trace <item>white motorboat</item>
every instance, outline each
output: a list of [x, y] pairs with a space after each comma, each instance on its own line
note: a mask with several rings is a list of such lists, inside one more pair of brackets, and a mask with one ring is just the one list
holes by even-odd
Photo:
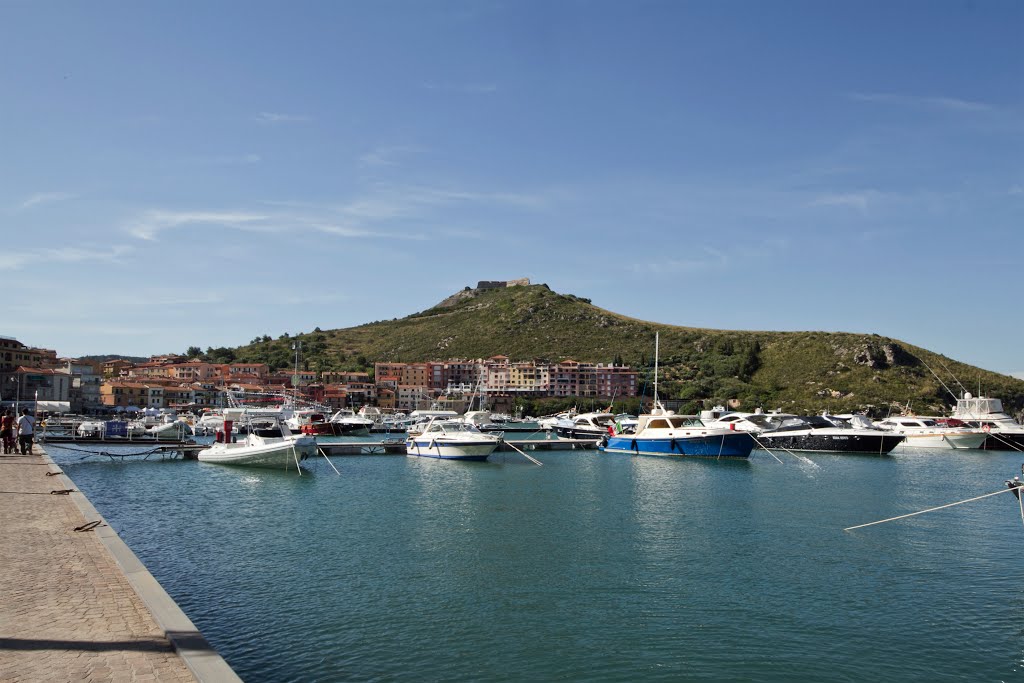
[[879, 428], [898, 434], [902, 434], [905, 438], [900, 448], [961, 449], [979, 449], [989, 435], [979, 428], [957, 427], [940, 424], [934, 419], [918, 417], [891, 417], [874, 423]]
[[987, 450], [1003, 450], [1020, 451], [1024, 450], [1024, 427], [1005, 412], [1000, 399], [981, 396], [975, 397], [969, 393], [965, 393], [962, 399], [958, 399], [949, 423], [955, 425], [962, 423], [968, 427], [979, 428], [988, 434], [987, 438], [980, 447]]
[[409, 436], [406, 442], [407, 455], [412, 456], [451, 460], [484, 461], [498, 448], [502, 440], [500, 435], [481, 432], [472, 425], [459, 421], [448, 420], [438, 417], [433, 417], [424, 425], [421, 433]]
[[150, 426], [145, 428], [145, 435], [163, 441], [181, 441], [194, 434], [192, 427], [185, 420], [179, 419], [165, 422]]
[[537, 419], [538, 424], [542, 430], [554, 430], [560, 421], [571, 421], [577, 414], [575, 410], [562, 412], [554, 415], [543, 416], [543, 417]]
[[243, 409], [225, 409], [223, 427], [218, 433], [217, 442], [198, 453], [198, 460], [213, 463], [285, 469], [298, 468], [301, 461], [316, 453], [317, 445], [314, 436], [292, 434], [283, 420], [276, 417], [257, 417], [251, 418], [245, 435], [238, 439], [232, 436], [233, 420], [246, 418]]
[[[541, 426], [538, 420], [530, 418], [521, 418], [499, 413], [488, 413], [489, 421], [478, 425], [481, 430], [485, 432], [492, 431], [528, 433], [535, 433], [545, 431], [545, 428]], [[467, 411], [466, 415], [467, 417], [471, 414]]]
[[431, 409], [429, 410], [414, 410], [409, 414], [406, 426], [406, 431], [409, 436], [413, 436], [421, 434], [428, 424], [434, 419], [445, 420], [460, 420], [459, 415], [456, 411]]

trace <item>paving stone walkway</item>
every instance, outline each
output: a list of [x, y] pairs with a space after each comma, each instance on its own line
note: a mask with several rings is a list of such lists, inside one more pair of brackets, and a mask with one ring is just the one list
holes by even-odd
[[94, 520], [86, 519], [70, 495], [53, 495], [51, 491], [64, 489], [68, 480], [58, 476], [46, 476], [47, 471], [58, 469], [44, 455], [20, 456], [0, 455], [0, 654], [0, 681], [113, 681], [192, 681], [196, 680], [127, 579], [126, 574], [95, 531], [73, 530]]

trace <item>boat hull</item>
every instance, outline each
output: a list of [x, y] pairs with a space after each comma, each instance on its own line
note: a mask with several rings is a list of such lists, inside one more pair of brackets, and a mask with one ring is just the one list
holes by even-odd
[[221, 464], [282, 469], [296, 468], [296, 458], [301, 462], [316, 453], [316, 442], [311, 439], [298, 439], [293, 442], [281, 442], [256, 446], [242, 443], [216, 444], [198, 453], [197, 457], [199, 461]]
[[144, 433], [160, 441], [181, 441], [187, 436], [193, 436], [193, 431], [190, 426], [184, 423], [171, 423], [173, 424], [164, 425], [146, 429]]
[[905, 440], [901, 446], [902, 449], [926, 448], [931, 449], [979, 449], [989, 436], [984, 433], [955, 433], [951, 434], [905, 434]]
[[538, 424], [530, 425], [525, 425], [514, 423], [489, 423], [479, 427], [480, 431], [495, 433], [499, 432], [506, 433], [533, 433], [545, 431], [547, 429]]
[[447, 460], [484, 461], [496, 450], [498, 444], [495, 440], [461, 441], [457, 443], [447, 443], [439, 439], [416, 438], [407, 440], [406, 445], [407, 455], [413, 457], [422, 457]]
[[370, 426], [359, 424], [354, 424], [338, 422], [330, 423], [333, 428], [333, 435], [338, 436], [368, 436], [370, 433]]
[[763, 433], [756, 436], [760, 445], [769, 449], [782, 449], [796, 451], [840, 453], [887, 454], [904, 441], [903, 435], [883, 434], [873, 435], [801, 434], [779, 434]]
[[602, 439], [607, 432], [603, 430], [599, 430], [583, 428], [558, 426], [555, 429], [557, 436], [568, 439], [585, 440], [592, 440], [596, 441]]
[[997, 432], [994, 430], [986, 435], [987, 437], [980, 448], [986, 450], [1024, 451], [1024, 433], [1013, 432], [1009, 433]]
[[748, 458], [754, 446], [754, 439], [746, 432], [731, 432], [726, 434], [691, 437], [668, 437], [646, 438], [632, 435], [610, 436], [601, 449], [608, 453], [677, 457], [732, 458]]

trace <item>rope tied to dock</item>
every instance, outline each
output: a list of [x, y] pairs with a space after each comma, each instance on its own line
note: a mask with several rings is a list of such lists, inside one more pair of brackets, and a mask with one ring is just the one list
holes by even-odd
[[116, 457], [122, 458], [127, 457], [148, 456], [165, 450], [165, 446], [158, 446], [149, 450], [129, 453], [87, 449], [70, 447], [62, 444], [54, 447], [68, 451], [87, 454], [82, 459], [93, 455], [110, 457], [112, 459]]
[[67, 495], [73, 492], [78, 492], [74, 489], [60, 489], [58, 490], [51, 490], [50, 493], [52, 495]]
[[86, 523], [73, 529], [76, 532], [84, 532], [91, 531], [98, 527], [103, 526], [107, 526], [100, 520], [95, 520]]

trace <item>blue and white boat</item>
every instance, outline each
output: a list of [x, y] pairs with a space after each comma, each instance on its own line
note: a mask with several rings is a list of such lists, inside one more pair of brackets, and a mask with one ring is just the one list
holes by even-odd
[[651, 414], [640, 415], [635, 433], [609, 435], [600, 448], [607, 453], [623, 453], [635, 455], [649, 455], [679, 457], [739, 458], [748, 458], [754, 446], [754, 440], [749, 433], [725, 428], [707, 427], [698, 416], [680, 415], [664, 410], [660, 406], [652, 410]]
[[599, 447], [603, 452], [679, 457], [748, 458], [754, 446], [754, 439], [750, 434], [727, 427], [708, 427], [698, 416], [677, 414], [663, 408], [659, 401], [657, 391], [659, 346], [656, 332], [655, 345], [654, 398], [651, 413], [639, 415], [634, 433], [621, 433], [614, 427], [610, 428], [608, 436], [604, 437]]
[[483, 433], [470, 424], [459, 421], [449, 420], [434, 416], [424, 426], [421, 432], [409, 436], [406, 442], [406, 451], [408, 456], [453, 460], [484, 461], [497, 449], [503, 439], [501, 434]]

